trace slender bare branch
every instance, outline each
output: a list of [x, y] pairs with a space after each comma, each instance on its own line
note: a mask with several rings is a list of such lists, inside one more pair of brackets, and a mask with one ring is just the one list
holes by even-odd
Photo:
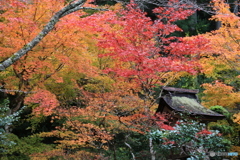
[[32, 91], [27, 91], [15, 90], [1, 89], [0, 88], [0, 92], [18, 92], [27, 94], [30, 93], [36, 93]]

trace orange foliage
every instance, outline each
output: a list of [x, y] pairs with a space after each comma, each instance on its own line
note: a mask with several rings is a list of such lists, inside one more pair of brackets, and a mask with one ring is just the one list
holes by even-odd
[[[108, 145], [115, 135], [122, 132], [126, 133], [135, 132], [144, 134], [157, 124], [153, 124], [153, 114], [157, 106], [152, 95], [152, 89], [157, 83], [161, 84], [161, 78], [165, 78], [165, 73], [171, 76], [170, 72], [186, 71], [195, 74], [199, 68], [195, 60], [199, 52], [197, 48], [205, 48], [205, 38], [199, 37], [194, 40], [185, 40], [175, 37], [166, 38], [173, 32], [182, 30], [170, 22], [186, 18], [194, 12], [184, 9], [180, 12], [174, 8], [170, 8], [174, 15], [169, 14], [169, 8], [159, 8], [155, 12], [160, 13], [170, 21], [166, 24], [159, 20], [155, 25], [140, 11], [133, 7], [128, 10], [121, 10], [121, 17], [118, 9], [123, 9], [117, 5], [113, 11], [102, 13], [84, 18], [85, 13], [81, 12], [74, 13], [62, 19], [45, 39], [28, 54], [23, 57], [8, 70], [11, 74], [3, 75], [6, 83], [6, 88], [27, 91], [37, 91], [25, 99], [27, 104], [37, 104], [33, 110], [34, 114], [41, 114], [48, 116], [54, 113], [53, 121], [60, 119], [65, 120], [64, 125], [56, 127], [52, 132], [40, 133], [44, 137], [58, 137], [57, 144], [59, 149], [44, 153], [44, 155], [49, 156], [60, 154], [64, 156], [64, 152], [73, 149], [77, 151], [82, 147], [90, 147], [98, 149], [108, 149]], [[0, 24], [0, 51], [1, 61], [23, 46], [37, 34], [54, 13], [64, 6], [65, 0], [37, 0], [32, 3], [26, 4], [13, 0], [6, 7], [6, 12], [0, 15], [4, 20]], [[69, 75], [68, 79], [72, 80], [85, 104], [81, 106], [60, 106], [56, 96], [46, 89], [54, 83], [65, 84], [65, 78]], [[94, 89], [92, 93], [88, 92], [86, 85], [82, 84], [76, 84], [80, 78], [78, 73], [82, 73], [88, 77], [97, 78], [106, 76], [112, 80], [107, 89], [105, 84]], [[169, 52], [168, 56], [159, 54], [160, 48], [153, 40], [157, 33], [161, 36], [162, 52]], [[204, 92], [211, 95], [213, 88], [223, 88], [227, 92], [233, 93], [227, 87], [217, 83], [216, 86], [204, 86], [208, 89]], [[167, 129], [173, 129], [162, 123], [158, 123], [158, 127], [162, 125]], [[103, 75], [100, 69], [109, 71]], [[97, 47], [97, 39], [100, 42]]]
[[233, 115], [233, 119], [234, 117], [233, 121], [236, 123], [240, 124], [240, 113], [237, 113]]
[[224, 73], [230, 71], [236, 71], [236, 74], [240, 69], [240, 65], [239, 61], [240, 49], [239, 39], [240, 35], [240, 17], [231, 12], [229, 5], [222, 0], [212, 0], [213, 9], [216, 11], [216, 15], [212, 16], [212, 20], [218, 21], [222, 26], [217, 30], [201, 35], [209, 40], [209, 48], [201, 50], [199, 63], [202, 65], [202, 73], [208, 77], [211, 77], [215, 79], [223, 79], [224, 83], [216, 81], [215, 84], [205, 84], [202, 86], [206, 89], [204, 92], [205, 96], [203, 98], [204, 101], [203, 104], [209, 107], [211, 106], [218, 105], [231, 108], [234, 108], [236, 104], [240, 102], [240, 92], [236, 90], [232, 87], [227, 85], [234, 81], [239, 81], [239, 74], [235, 75], [229, 72], [229, 78], [224, 78], [220, 73]]
[[86, 107], [57, 108], [55, 114], [57, 115], [52, 119], [52, 123], [53, 122], [59, 119], [65, 119], [66, 121], [62, 127], [57, 127], [55, 131], [49, 132], [41, 133], [41, 136], [46, 137], [57, 137], [61, 139], [56, 141], [59, 148], [64, 149], [68, 148], [75, 149], [79, 149], [82, 147], [88, 147], [100, 149], [108, 149], [108, 146], [113, 139], [116, 134], [122, 133], [126, 133], [137, 132], [141, 134], [144, 134], [154, 126], [152, 116], [157, 106], [155, 103], [152, 107], [151, 101], [147, 100], [142, 100], [130, 90], [127, 89], [131, 84], [122, 82], [113, 83], [111, 92], [97, 93], [92, 93], [82, 90], [81, 91], [84, 95], [85, 99]]
[[52, 114], [54, 109], [59, 105], [55, 95], [50, 92], [46, 90], [44, 90], [38, 89], [38, 91], [25, 99], [25, 103], [28, 105], [33, 104], [37, 104], [37, 105], [33, 110], [33, 114], [37, 115], [42, 114], [46, 116], [48, 116]]
[[[0, 72], [1, 81], [6, 84], [4, 87], [10, 90], [18, 90], [27, 92], [32, 91], [36, 91], [37, 93], [33, 95], [32, 102], [37, 103], [38, 100], [40, 109], [35, 109], [34, 113], [44, 112], [43, 108], [47, 109], [45, 115], [49, 115], [54, 107], [57, 107], [52, 105], [58, 105], [57, 100], [46, 90], [45, 83], [51, 78], [53, 83], [63, 83], [62, 73], [59, 71], [63, 71], [66, 73], [71, 72], [71, 74], [85, 73], [87, 75], [94, 75], [97, 70], [92, 64], [92, 57], [88, 51], [88, 44], [94, 42], [90, 42], [91, 37], [93, 34], [92, 30], [91, 33], [87, 28], [79, 27], [75, 24], [80, 23], [85, 18], [78, 18], [86, 14], [82, 10], [71, 14], [61, 19], [56, 26], [53, 31], [48, 34], [35, 48], [15, 63], [4, 73]], [[53, 15], [56, 12], [62, 8], [65, 4], [65, 0], [35, 0], [31, 3], [26, 3], [16, 0], [4, 1], [0, 1], [1, 6], [4, 11], [0, 16], [0, 53], [1, 55], [0, 60], [3, 60], [10, 56], [25, 45], [36, 36]], [[51, 97], [53, 102], [48, 104]], [[47, 102], [40, 102], [41, 100]], [[30, 102], [29, 98], [27, 101]]]
[[212, 20], [218, 21], [221, 23], [221, 27], [217, 30], [213, 31], [209, 33], [203, 34], [204, 37], [210, 40], [210, 44], [208, 44], [212, 47], [206, 50], [202, 50], [201, 55], [201, 59], [200, 61], [203, 67], [203, 71], [207, 76], [216, 78], [216, 72], [224, 70], [229, 69], [239, 70], [240, 68], [239, 62], [240, 48], [239, 40], [240, 34], [240, 17], [239, 17], [230, 11], [229, 6], [229, 5], [222, 0], [214, 0], [213, 3], [214, 9], [216, 10], [217, 14], [212, 17]]
[[53, 136], [57, 136], [64, 139], [57, 142], [62, 144], [60, 145], [67, 146], [76, 147], [81, 146], [97, 148], [102, 148], [107, 149], [106, 143], [113, 138], [114, 134], [122, 130], [128, 130], [135, 131], [143, 133], [143, 126], [139, 123], [145, 119], [143, 113], [139, 113], [143, 107], [136, 96], [127, 95], [125, 94], [120, 96], [121, 92], [114, 93], [108, 93], [90, 94], [88, 98], [88, 106], [83, 108], [71, 107], [70, 109], [58, 108], [57, 112], [59, 116], [55, 117], [56, 119], [65, 117], [67, 120], [64, 126], [55, 131], [49, 133], [41, 134], [45, 136], [49, 135]]

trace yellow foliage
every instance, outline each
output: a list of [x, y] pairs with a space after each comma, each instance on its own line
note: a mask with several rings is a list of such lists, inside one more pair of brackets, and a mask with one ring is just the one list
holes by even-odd
[[[230, 151], [233, 152], [238, 152], [236, 153], [240, 154], [240, 146], [232, 146]], [[232, 157], [231, 160], [236, 160], [240, 157]]]
[[[240, 124], [240, 112], [233, 115], [233, 117], [234, 119], [233, 120], [236, 123]], [[239, 148], [240, 149], [240, 148]], [[239, 150], [240, 151], [240, 150]], [[240, 153], [240, 152], [239, 152]]]
[[114, 11], [118, 11], [122, 9], [123, 7], [121, 3], [117, 3], [113, 6], [111, 6], [108, 8]]
[[88, 84], [84, 85], [84, 89], [90, 92], [96, 93], [100, 93], [107, 92], [111, 91], [113, 86], [112, 85], [114, 82], [110, 77], [106, 76], [98, 76], [91, 78], [88, 80]]
[[231, 12], [229, 5], [222, 0], [214, 0], [212, 2], [215, 10], [217, 14], [211, 17], [212, 19], [221, 23], [221, 27], [217, 30], [207, 33], [201, 35], [208, 39], [210, 48], [201, 51], [200, 56], [200, 62], [202, 66], [202, 71], [205, 75], [209, 77], [218, 78], [217, 73], [224, 70], [240, 70], [240, 58], [239, 60], [240, 52], [239, 38], [240, 36], [240, 17]]
[[234, 108], [236, 104], [236, 103], [240, 103], [240, 92], [233, 92], [233, 87], [229, 86], [218, 81], [216, 81], [215, 84], [203, 84], [204, 89], [205, 87], [204, 95], [202, 98], [203, 101], [202, 104], [208, 107], [215, 106], [217, 105], [229, 108]]
[[234, 26], [239, 25], [239, 17], [235, 15], [235, 14], [230, 11], [230, 7], [228, 3], [225, 3], [225, 0], [214, 0], [212, 1], [213, 5], [213, 8], [216, 12], [217, 14], [212, 17], [212, 20], [221, 21], [223, 27], [229, 26], [232, 27], [236, 27]]

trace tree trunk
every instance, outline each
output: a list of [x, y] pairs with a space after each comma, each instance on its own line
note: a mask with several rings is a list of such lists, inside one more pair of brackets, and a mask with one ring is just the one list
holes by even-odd
[[21, 93], [19, 92], [14, 95], [9, 94], [7, 95], [10, 102], [9, 105], [10, 110], [11, 108], [11, 114], [15, 113], [17, 111], [22, 107], [23, 107], [24, 99], [26, 97], [26, 93]]
[[155, 154], [156, 152], [154, 150], [152, 138], [149, 138], [149, 144], [151, 157], [151, 160], [155, 160], [156, 159]]
[[234, 3], [233, 9], [233, 13], [238, 16], [239, 10], [239, 9], [240, 5], [239, 7], [240, 4], [238, 4], [238, 0], [235, 0]]

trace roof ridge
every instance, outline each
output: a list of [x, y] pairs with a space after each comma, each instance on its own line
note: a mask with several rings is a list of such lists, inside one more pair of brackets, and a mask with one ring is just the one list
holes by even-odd
[[199, 93], [199, 89], [186, 89], [182, 88], [168, 87], [163, 87], [162, 86], [163, 90], [174, 92], [187, 93], [192, 93], [196, 94]]

